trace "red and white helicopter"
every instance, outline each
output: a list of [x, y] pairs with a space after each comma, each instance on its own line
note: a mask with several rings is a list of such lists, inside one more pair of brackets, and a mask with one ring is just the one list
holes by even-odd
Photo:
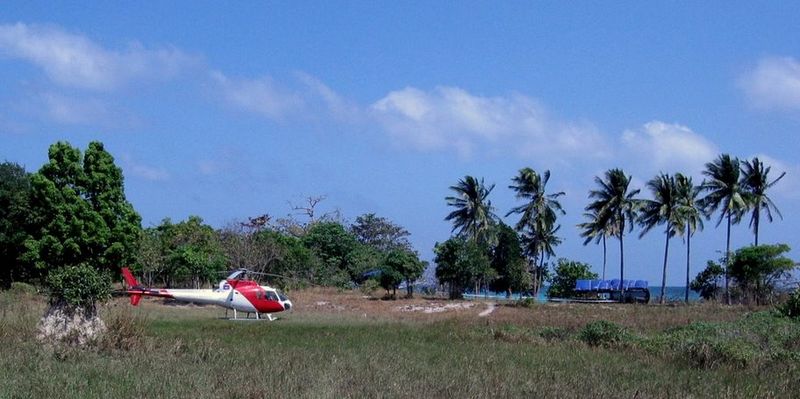
[[212, 289], [181, 289], [147, 288], [139, 284], [128, 268], [124, 267], [122, 273], [128, 287], [124, 293], [130, 296], [131, 305], [137, 306], [142, 296], [162, 297], [187, 302], [218, 305], [227, 309], [232, 309], [234, 314], [233, 320], [238, 320], [237, 311], [246, 312], [248, 318], [251, 313], [255, 313], [256, 319], [261, 319], [261, 314], [266, 314], [268, 320], [272, 321], [276, 319], [272, 314], [290, 310], [293, 303], [284, 295], [273, 287], [259, 285], [256, 281], [245, 278], [250, 274], [264, 274], [241, 269], [234, 271], [225, 279], [219, 282], [218, 286]]

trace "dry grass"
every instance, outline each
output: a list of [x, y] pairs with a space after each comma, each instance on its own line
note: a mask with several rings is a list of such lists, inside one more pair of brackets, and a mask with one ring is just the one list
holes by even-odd
[[[476, 316], [486, 308], [483, 301], [448, 302], [442, 299], [374, 300], [363, 298], [361, 293], [319, 289], [290, 292], [296, 310], [277, 322], [231, 322], [219, 319], [225, 311], [212, 306], [164, 305], [162, 301], [147, 300], [135, 309], [120, 297], [99, 310], [114, 334], [96, 350], [53, 353], [44, 352], [25, 333], [45, 308], [42, 300], [34, 297], [21, 302], [0, 292], [0, 376], [0, 397], [127, 397], [256, 398], [272, 396], [318, 397], [789, 397], [800, 388], [795, 367], [731, 369], [723, 367], [696, 369], [679, 360], [640, 350], [588, 346], [562, 331], [579, 329], [592, 320], [607, 319], [644, 334], [696, 320], [738, 320], [751, 311], [745, 308], [708, 306], [669, 307], [626, 305], [535, 305], [529, 308], [501, 306], [487, 317]], [[396, 308], [446, 303], [477, 304], [470, 308], [437, 313], [401, 312]]]

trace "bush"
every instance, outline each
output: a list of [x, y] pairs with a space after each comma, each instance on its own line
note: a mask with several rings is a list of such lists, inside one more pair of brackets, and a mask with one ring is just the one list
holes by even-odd
[[381, 285], [374, 279], [371, 278], [364, 281], [359, 287], [360, 292], [364, 295], [368, 296], [372, 296], [372, 295]]
[[147, 321], [140, 317], [132, 315], [130, 312], [118, 312], [107, 318], [107, 329], [103, 335], [97, 340], [96, 344], [101, 351], [111, 352], [118, 351], [128, 351], [141, 348], [146, 331]]
[[22, 282], [12, 282], [9, 290], [12, 294], [21, 295], [34, 295], [38, 293], [37, 288], [33, 285]]
[[625, 328], [612, 322], [602, 320], [589, 323], [579, 332], [578, 337], [580, 340], [591, 346], [596, 346], [611, 347], [623, 345], [629, 340], [630, 335]]
[[53, 305], [64, 303], [74, 307], [93, 311], [96, 304], [109, 300], [111, 293], [111, 278], [106, 274], [98, 271], [92, 267], [84, 264], [84, 265], [62, 267], [50, 272], [47, 278], [46, 282], [50, 292], [50, 301]]
[[545, 327], [539, 331], [539, 336], [544, 339], [548, 341], [564, 341], [570, 338], [571, 333], [568, 329], [564, 328], [554, 327]]
[[782, 305], [777, 308], [779, 313], [787, 317], [796, 318], [800, 318], [800, 287], [791, 294], [786, 302]]

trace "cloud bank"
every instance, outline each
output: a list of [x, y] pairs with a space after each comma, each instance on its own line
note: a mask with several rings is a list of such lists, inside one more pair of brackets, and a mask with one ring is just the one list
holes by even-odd
[[768, 57], [760, 60], [753, 70], [746, 73], [741, 79], [740, 83], [746, 94], [753, 105], [758, 108], [765, 109], [790, 110], [800, 111], [800, 61], [792, 57]]
[[39, 67], [55, 83], [64, 86], [88, 90], [106, 91], [115, 89], [139, 79], [161, 79], [175, 76], [181, 69], [195, 62], [194, 58], [174, 48], [163, 48], [149, 49], [136, 42], [132, 43], [124, 50], [109, 50], [80, 35], [67, 32], [57, 27], [18, 23], [12, 24], [0, 25], [0, 54], [10, 58], [25, 60]]

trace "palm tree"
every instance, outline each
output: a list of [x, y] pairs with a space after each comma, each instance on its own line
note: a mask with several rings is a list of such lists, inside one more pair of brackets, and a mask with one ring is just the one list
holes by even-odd
[[708, 194], [700, 201], [708, 216], [720, 209], [720, 216], [716, 225], [719, 226], [724, 219], [727, 224], [726, 251], [725, 294], [727, 304], [731, 303], [729, 292], [729, 275], [728, 270], [730, 262], [730, 229], [732, 223], [739, 223], [743, 214], [746, 210], [747, 204], [745, 193], [741, 186], [740, 179], [740, 162], [738, 158], [733, 158], [728, 154], [721, 154], [715, 161], [706, 163], [703, 173], [709, 180], [704, 181], [700, 188]]
[[[534, 230], [529, 228], [522, 235], [522, 241], [524, 252], [533, 262], [532, 272], [534, 275], [534, 292], [538, 294], [538, 291], [546, 272], [545, 259], [555, 255], [554, 247], [562, 243], [562, 239], [556, 235], [561, 226], [559, 225], [555, 226], [549, 225]], [[535, 264], [538, 257], [539, 265]]]
[[683, 228], [681, 220], [677, 211], [678, 207], [675, 178], [667, 174], [662, 173], [647, 182], [647, 186], [650, 190], [653, 196], [652, 200], [642, 200], [642, 211], [639, 217], [639, 222], [643, 229], [640, 234], [640, 238], [657, 225], [666, 224], [665, 233], [666, 239], [662, 275], [661, 291], [659, 303], [663, 304], [665, 301], [665, 296], [666, 276], [669, 245], [670, 238]]
[[515, 191], [516, 198], [525, 200], [525, 203], [510, 210], [506, 215], [507, 217], [513, 213], [521, 214], [520, 220], [516, 223], [515, 227], [517, 231], [522, 231], [529, 226], [546, 229], [554, 224], [557, 218], [558, 212], [562, 215], [566, 214], [558, 200], [559, 197], [565, 195], [564, 191], [551, 194], [546, 193], [546, 185], [550, 177], [550, 171], [546, 170], [542, 176], [530, 168], [524, 168], [519, 170], [518, 175], [512, 179], [514, 184], [508, 187]]
[[774, 211], [782, 220], [782, 215], [776, 206], [765, 192], [784, 177], [786, 173], [782, 172], [776, 179], [770, 182], [768, 177], [771, 167], [765, 167], [763, 163], [755, 156], [751, 161], [745, 161], [742, 166], [742, 178], [741, 185], [746, 193], [747, 199], [752, 210], [750, 225], [753, 229], [755, 238], [754, 245], [758, 246], [758, 237], [760, 217], [762, 209], [766, 215], [769, 222], [773, 222], [772, 212]]
[[703, 210], [699, 201], [700, 187], [694, 185], [691, 177], [685, 176], [678, 172], [675, 176], [675, 184], [678, 208], [677, 210], [681, 223], [686, 227], [685, 234], [682, 229], [680, 234], [685, 235], [687, 247], [686, 260], [686, 273], [685, 302], [689, 303], [690, 267], [690, 240], [695, 231], [703, 229]]
[[577, 225], [582, 231], [580, 236], [585, 238], [583, 245], [586, 245], [593, 240], [596, 244], [602, 242], [603, 250], [603, 256], [602, 279], [605, 280], [605, 276], [607, 260], [607, 251], [606, 238], [608, 237], [617, 236], [613, 225], [609, 225], [601, 226], [598, 213], [595, 211], [590, 213], [584, 213], [584, 217], [587, 217], [588, 221]]
[[494, 184], [488, 187], [485, 186], [483, 179], [479, 180], [472, 176], [466, 176], [455, 185], [448, 188], [455, 192], [455, 196], [446, 197], [447, 205], [457, 208], [445, 217], [445, 220], [454, 222], [452, 231], [458, 230], [458, 235], [467, 237], [477, 242], [485, 242], [491, 226], [496, 218], [491, 203], [488, 199], [488, 196], [494, 188]]
[[605, 172], [605, 180], [595, 176], [595, 181], [600, 188], [589, 192], [590, 199], [595, 199], [585, 209], [598, 215], [597, 221], [600, 231], [610, 228], [616, 233], [619, 240], [620, 252], [620, 286], [622, 290], [622, 280], [624, 280], [624, 249], [623, 238], [626, 227], [632, 231], [634, 221], [640, 206], [640, 201], [634, 197], [641, 191], [639, 189], [629, 190], [631, 179], [620, 169], [612, 169]]

